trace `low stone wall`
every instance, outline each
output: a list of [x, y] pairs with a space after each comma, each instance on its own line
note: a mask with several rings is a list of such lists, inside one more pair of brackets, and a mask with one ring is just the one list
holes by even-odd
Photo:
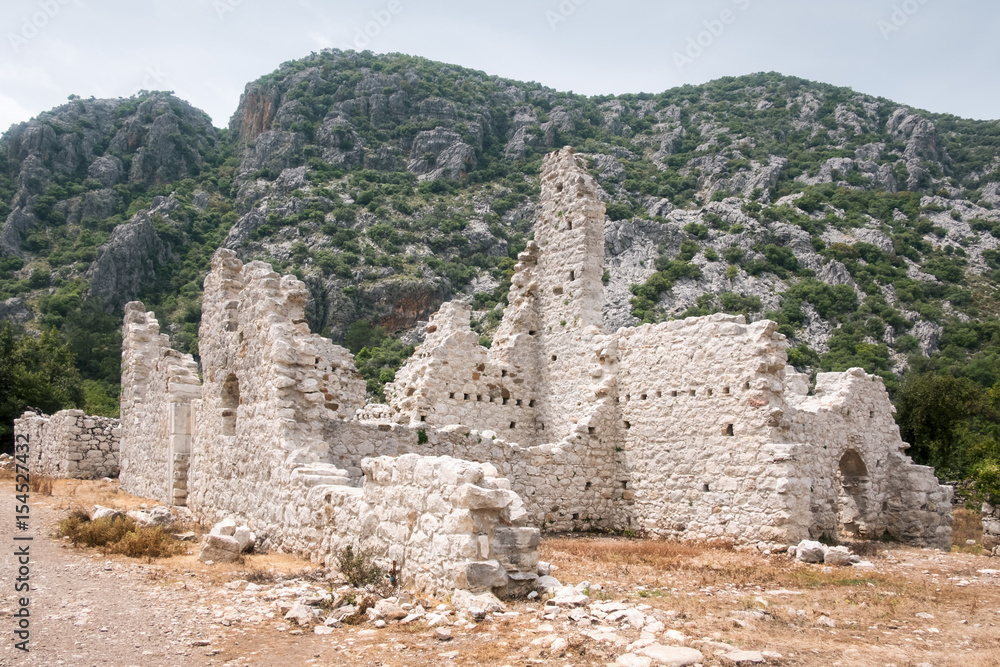
[[299, 477], [305, 490], [309, 523], [300, 526], [305, 534], [315, 532], [318, 538], [310, 546], [315, 555], [329, 562], [345, 546], [356, 546], [376, 553], [387, 568], [397, 565], [401, 585], [442, 597], [457, 588], [476, 590], [490, 589], [499, 594], [526, 593], [518, 589], [533, 584], [538, 558], [539, 529], [519, 525], [524, 517], [521, 501], [493, 466], [444, 457], [427, 457], [409, 454], [398, 457], [381, 457], [362, 461], [365, 477], [362, 488], [321, 484], [308, 488], [304, 475]]
[[983, 547], [994, 556], [1000, 556], [1000, 504], [994, 505], [988, 502], [983, 504], [982, 510], [983, 516], [982, 520], [984, 533], [983, 536]]
[[80, 410], [64, 410], [50, 416], [27, 412], [14, 422], [15, 434], [28, 436], [30, 440], [30, 468], [32, 473], [58, 478], [95, 479], [119, 476], [119, 464], [120, 425], [117, 419], [89, 416]]

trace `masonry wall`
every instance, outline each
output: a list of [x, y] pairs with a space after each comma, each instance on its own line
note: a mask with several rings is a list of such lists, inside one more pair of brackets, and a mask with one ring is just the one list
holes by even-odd
[[[519, 500], [493, 466], [429, 457], [371, 458], [381, 449], [404, 453], [388, 444], [403, 436], [404, 427], [348, 421], [364, 403], [365, 386], [348, 351], [308, 331], [303, 314], [308, 292], [294, 276], [279, 276], [266, 264], [254, 262], [243, 265], [230, 250], [219, 250], [213, 258], [212, 271], [206, 279], [199, 349], [206, 369], [201, 399], [195, 403], [195, 433], [191, 463], [189, 507], [199, 516], [211, 520], [232, 515], [246, 521], [267, 546], [330, 562], [337, 551], [348, 545], [374, 549], [379, 556], [402, 567], [403, 581], [430, 592], [483, 583], [468, 579], [471, 563], [508, 557], [509, 570], [522, 561], [527, 564], [537, 543], [537, 530], [507, 534], [501, 523], [516, 524], [525, 516]], [[333, 451], [352, 451], [350, 462], [334, 457]], [[415, 444], [419, 438], [416, 429], [405, 428]]]
[[861, 537], [877, 539], [887, 532], [902, 541], [920, 546], [950, 549], [952, 488], [938, 483], [932, 468], [915, 465], [904, 453], [909, 446], [901, 440], [898, 427], [893, 418], [895, 412], [881, 379], [857, 368], [847, 372], [818, 374], [813, 397], [789, 394], [790, 399], [782, 425], [784, 442], [795, 443], [796, 476], [790, 483], [800, 499], [809, 498], [809, 514], [798, 514], [795, 520], [813, 536], [835, 535], [842, 526]]
[[97, 479], [108, 477], [117, 477], [119, 473], [119, 453], [120, 427], [118, 419], [90, 416], [79, 410], [64, 410], [50, 416], [27, 412], [14, 422], [15, 435], [27, 435], [30, 440], [30, 472], [56, 478]]
[[123, 332], [121, 415], [121, 485], [125, 491], [167, 504], [184, 505], [187, 501], [188, 469], [191, 448], [192, 418], [191, 403], [202, 395], [197, 364], [190, 355], [172, 350], [167, 335], [159, 333], [159, 325], [152, 312], [146, 312], [142, 302], [131, 302], [125, 305]]
[[630, 488], [620, 513], [623, 524], [656, 536], [743, 541], [792, 541], [800, 535], [787, 526], [795, 501], [787, 496], [782, 482], [790, 473], [788, 464], [772, 445], [781, 416], [781, 373], [784, 368], [784, 337], [776, 333], [776, 324], [766, 321], [748, 325], [741, 316], [716, 315], [618, 330], [619, 363], [617, 404], [624, 436], [624, 474]]

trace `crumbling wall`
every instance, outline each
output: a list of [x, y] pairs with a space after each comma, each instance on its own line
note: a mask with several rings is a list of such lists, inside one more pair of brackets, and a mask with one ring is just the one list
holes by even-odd
[[153, 312], [146, 312], [142, 302], [129, 302], [125, 307], [123, 331], [121, 414], [121, 488], [131, 493], [169, 504], [182, 505], [186, 504], [192, 427], [191, 403], [201, 395], [197, 364], [190, 355], [173, 350], [166, 335], [161, 333]]
[[836, 535], [843, 529], [862, 538], [877, 539], [887, 532], [902, 541], [920, 546], [950, 549], [952, 488], [939, 484], [931, 468], [914, 464], [903, 452], [910, 446], [902, 441], [893, 416], [895, 412], [880, 377], [866, 374], [861, 368], [844, 372], [818, 374], [814, 395], [805, 397], [791, 395], [782, 423], [782, 435], [785, 442], [798, 443], [793, 451], [796, 478], [790, 482], [798, 498], [809, 498], [809, 512], [795, 515], [794, 522], [809, 530], [811, 536]]
[[280, 526], [286, 513], [296, 510], [274, 499], [274, 489], [288, 484], [295, 468], [325, 462], [329, 455], [322, 435], [328, 422], [347, 420], [364, 404], [365, 386], [348, 351], [309, 331], [303, 310], [309, 295], [304, 284], [292, 275], [281, 277], [262, 262], [242, 263], [231, 250], [221, 249], [213, 256], [211, 273], [206, 277], [199, 348], [205, 370], [202, 398], [195, 407], [195, 441], [191, 463], [189, 508], [213, 519], [232, 513], [243, 513], [252, 505], [259, 521]]
[[14, 422], [15, 435], [28, 435], [30, 443], [30, 468], [32, 473], [58, 478], [95, 479], [119, 476], [119, 457], [120, 425], [117, 419], [86, 415], [82, 410], [63, 410], [51, 416], [42, 415], [32, 412], [26, 412]]
[[308, 489], [304, 527], [317, 537], [305, 544], [314, 557], [332, 561], [332, 555], [349, 545], [374, 552], [387, 567], [396, 564], [402, 585], [443, 597], [456, 588], [478, 590], [491, 589], [500, 594], [523, 594], [532, 588], [538, 560], [539, 529], [523, 526], [523, 510], [518, 496], [510, 490], [510, 481], [499, 476], [494, 466], [442, 457], [410, 455], [364, 459], [365, 480], [361, 489], [339, 485], [318, 484]]

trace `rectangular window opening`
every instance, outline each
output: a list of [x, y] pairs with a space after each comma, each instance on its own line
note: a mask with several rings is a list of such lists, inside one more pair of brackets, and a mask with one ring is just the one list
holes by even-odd
[[734, 425], [732, 424], [727, 424], [724, 429], [723, 435], [731, 437], [734, 436]]
[[510, 422], [509, 427], [511, 429], [515, 429], [516, 427], [516, 422]]

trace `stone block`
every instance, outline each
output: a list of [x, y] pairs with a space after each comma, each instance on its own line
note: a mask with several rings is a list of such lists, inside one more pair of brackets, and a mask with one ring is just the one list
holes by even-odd
[[231, 562], [237, 560], [241, 553], [240, 543], [233, 537], [230, 536], [211, 534], [204, 536], [198, 559], [203, 562], [209, 561], [218, 562]]
[[497, 560], [484, 561], [468, 563], [465, 568], [465, 577], [469, 591], [477, 591], [498, 588], [505, 588], [508, 583], [508, 574]]

